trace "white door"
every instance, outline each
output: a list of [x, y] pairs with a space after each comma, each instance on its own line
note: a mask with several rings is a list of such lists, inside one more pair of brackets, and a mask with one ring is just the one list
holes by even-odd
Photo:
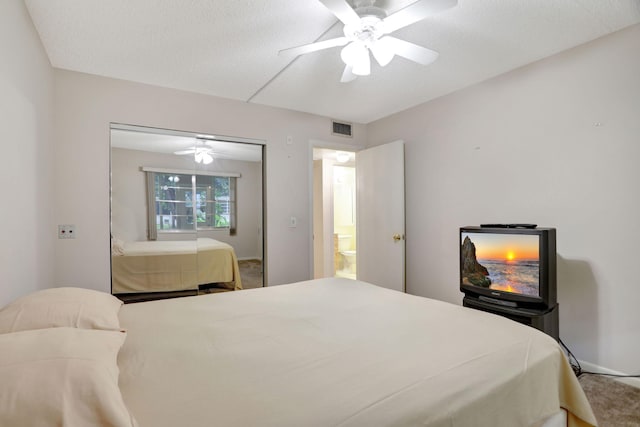
[[404, 144], [401, 140], [357, 152], [356, 157], [356, 211], [357, 237], [356, 252], [357, 278], [383, 287], [405, 292], [405, 199], [404, 170]]

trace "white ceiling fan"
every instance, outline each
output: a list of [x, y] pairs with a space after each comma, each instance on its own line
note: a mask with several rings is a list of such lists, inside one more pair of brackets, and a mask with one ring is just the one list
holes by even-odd
[[278, 54], [295, 56], [333, 47], [345, 46], [341, 52], [341, 57], [346, 65], [340, 82], [348, 82], [353, 80], [358, 76], [370, 75], [370, 50], [378, 63], [384, 67], [397, 55], [424, 65], [431, 63], [437, 59], [438, 53], [427, 48], [387, 35], [397, 30], [410, 25], [438, 12], [448, 9], [457, 5], [457, 0], [420, 0], [388, 16], [385, 10], [374, 5], [375, 0], [354, 0], [355, 9], [350, 6], [346, 0], [320, 0], [344, 25], [344, 36], [336, 38], [282, 50]]
[[214, 151], [212, 147], [208, 145], [206, 141], [198, 139], [193, 147], [183, 150], [175, 151], [174, 154], [179, 155], [194, 155], [194, 158], [197, 163], [209, 164], [213, 162], [214, 156]]

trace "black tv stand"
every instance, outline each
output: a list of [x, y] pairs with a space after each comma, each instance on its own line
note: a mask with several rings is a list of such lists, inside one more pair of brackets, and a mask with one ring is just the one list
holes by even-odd
[[499, 315], [529, 326], [533, 327], [551, 336], [557, 341], [559, 340], [559, 305], [557, 304], [548, 310], [544, 311], [527, 309], [497, 304], [481, 300], [475, 297], [465, 296], [463, 300], [463, 306]]

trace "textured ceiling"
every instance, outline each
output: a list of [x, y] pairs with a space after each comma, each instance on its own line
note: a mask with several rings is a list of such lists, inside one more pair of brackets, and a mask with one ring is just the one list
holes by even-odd
[[[384, 68], [373, 63], [371, 75], [348, 83], [339, 83], [344, 65], [340, 58], [340, 47], [303, 55], [293, 60], [278, 55], [279, 50], [341, 35], [342, 24], [317, 0], [25, 0], [35, 26], [54, 67], [312, 113], [350, 122], [367, 123], [503, 73], [640, 22], [640, 0], [459, 0], [458, 6], [397, 31], [392, 35], [437, 51], [441, 56], [432, 64], [425, 67], [397, 57]], [[391, 12], [411, 4], [412, 0], [378, 0], [377, 4]]]
[[177, 151], [190, 149], [199, 144], [203, 144], [212, 149], [215, 158], [256, 162], [262, 162], [262, 146], [253, 141], [237, 138], [218, 137], [213, 135], [203, 135], [186, 132], [155, 129], [124, 125], [117, 125], [111, 129], [110, 139], [112, 148], [119, 148], [168, 154], [172, 154]]

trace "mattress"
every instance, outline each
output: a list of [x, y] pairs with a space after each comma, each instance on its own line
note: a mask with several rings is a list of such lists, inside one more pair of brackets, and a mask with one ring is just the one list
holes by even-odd
[[125, 242], [120, 253], [112, 255], [112, 285], [113, 293], [161, 292], [197, 289], [199, 285], [214, 283], [224, 284], [231, 289], [242, 289], [237, 259], [232, 245], [209, 238], [199, 238], [194, 241], [149, 241]]
[[120, 325], [128, 331], [127, 339], [119, 354], [120, 386], [125, 401], [139, 424], [157, 427], [187, 425], [192, 427], [218, 425], [223, 426], [479, 426], [506, 427], [538, 425], [565, 408], [569, 426], [596, 425], [591, 408], [561, 349], [553, 339], [537, 330], [497, 316], [451, 304], [410, 295], [353, 280], [333, 278], [235, 292], [125, 305], [120, 311]]

